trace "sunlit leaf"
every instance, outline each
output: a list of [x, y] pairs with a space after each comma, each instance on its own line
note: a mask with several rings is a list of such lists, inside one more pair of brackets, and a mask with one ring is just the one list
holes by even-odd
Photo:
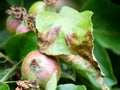
[[71, 54], [72, 52], [68, 46], [66, 41], [67, 37], [67, 35], [72, 34], [76, 34], [77, 39], [78, 37], [79, 42], [82, 42], [83, 39], [86, 34], [88, 30], [92, 31], [92, 26], [90, 16], [91, 18], [92, 12], [88, 11], [87, 11], [80, 13], [75, 10], [71, 8], [65, 7], [63, 7], [59, 13], [59, 14], [51, 12], [43, 12], [39, 14], [36, 18], [36, 28], [38, 29], [40, 36], [40, 40], [43, 41], [48, 41], [45, 43], [40, 43], [41, 50], [45, 53], [54, 55], [67, 54]]

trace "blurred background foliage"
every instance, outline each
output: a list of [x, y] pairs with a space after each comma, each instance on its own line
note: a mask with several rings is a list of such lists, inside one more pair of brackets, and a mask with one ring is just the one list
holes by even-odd
[[[107, 78], [104, 80], [106, 84], [110, 85], [108, 86], [113, 86], [113, 89], [111, 90], [120, 90], [120, 72], [119, 68], [120, 64], [120, 1], [118, 0], [58, 0], [59, 2], [56, 8], [59, 8], [64, 5], [70, 6], [73, 8], [77, 9], [78, 11], [82, 11], [89, 10], [93, 11], [94, 15], [92, 17], [93, 26], [94, 32], [93, 31], [94, 39], [94, 45], [95, 43], [94, 53], [99, 63], [102, 68], [103, 72], [105, 73]], [[4, 52], [4, 45], [6, 41], [10, 36], [6, 29], [6, 20], [8, 16], [5, 12], [10, 6], [11, 5], [19, 6], [23, 6], [27, 9], [35, 2], [39, 0], [1, 0], [0, 3], [0, 51], [3, 52]], [[0, 69], [0, 78], [1, 76], [1, 66]], [[2, 69], [6, 67], [5, 65]], [[11, 66], [6, 66], [9, 67]]]

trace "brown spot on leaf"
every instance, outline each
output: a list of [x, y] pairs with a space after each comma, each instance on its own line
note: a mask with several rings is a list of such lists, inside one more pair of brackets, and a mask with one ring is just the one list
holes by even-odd
[[73, 47], [80, 44], [79, 43], [79, 42], [77, 38], [77, 36], [74, 32], [74, 34], [67, 34], [66, 37], [66, 41], [68, 46], [71, 47], [72, 46]]
[[74, 53], [79, 55], [85, 59], [86, 60], [90, 61], [91, 63], [95, 68], [100, 70], [98, 66], [98, 63], [94, 60], [93, 59], [92, 53], [93, 49], [93, 41], [92, 43], [93, 40], [92, 33], [89, 29], [85, 36], [82, 42], [80, 43], [78, 40], [76, 35], [75, 34], [67, 35], [66, 34], [66, 39], [67, 43], [70, 48]]
[[[98, 64], [98, 63], [93, 54], [93, 39], [92, 32], [89, 30], [88, 30], [85, 36], [82, 41], [83, 42], [79, 42], [76, 35], [74, 34], [66, 35], [66, 41], [69, 47], [74, 54], [73, 56], [69, 55], [71, 56], [66, 56], [65, 54], [64, 59], [65, 59], [71, 64], [75, 63], [75, 60], [80, 62], [84, 62], [82, 63], [87, 64], [86, 68], [88, 67], [92, 69], [95, 69], [98, 73], [95, 77], [93, 74], [93, 76], [96, 80], [97, 81], [101, 84], [104, 74], [102, 72]], [[92, 71], [86, 71], [89, 73]], [[76, 59], [77, 57], [78, 59], [78, 60]], [[81, 61], [82, 60], [84, 61]]]
[[60, 31], [60, 28], [62, 27], [57, 27], [55, 28], [49, 29], [46, 33], [42, 34], [43, 33], [38, 33], [39, 39], [38, 37], [39, 41], [39, 44], [38, 44], [40, 48], [40, 50], [44, 50], [48, 48], [49, 46], [53, 44], [57, 37]]

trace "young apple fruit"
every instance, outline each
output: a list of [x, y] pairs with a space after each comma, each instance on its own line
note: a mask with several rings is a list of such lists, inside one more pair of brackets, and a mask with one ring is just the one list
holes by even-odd
[[16, 30], [18, 26], [20, 23], [19, 19], [18, 21], [14, 16], [10, 16], [7, 18], [6, 25], [7, 29], [10, 34], [15, 34], [16, 32]]
[[41, 12], [44, 12], [46, 8], [46, 6], [44, 2], [42, 1], [38, 1], [36, 2], [32, 5], [28, 11], [30, 14], [36, 15]]
[[27, 23], [24, 21], [23, 20], [19, 26], [18, 26], [16, 30], [16, 34], [20, 34], [30, 31], [30, 30]]
[[57, 78], [57, 82], [58, 81], [61, 75], [61, 69], [59, 64], [57, 60], [54, 58], [41, 53], [41, 52], [37, 50], [33, 50], [35, 51], [30, 52], [25, 58], [22, 64], [21, 70], [23, 79], [28, 80], [32, 82], [36, 82], [39, 83], [40, 87], [44, 89], [49, 80], [51, 79], [53, 74], [56, 73]]

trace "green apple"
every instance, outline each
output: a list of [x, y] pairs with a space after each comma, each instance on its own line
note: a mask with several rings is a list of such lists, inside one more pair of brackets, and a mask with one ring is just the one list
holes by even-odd
[[46, 6], [44, 2], [42, 1], [38, 1], [36, 2], [29, 8], [28, 12], [31, 14], [36, 15], [41, 12], [44, 12], [46, 8]]

